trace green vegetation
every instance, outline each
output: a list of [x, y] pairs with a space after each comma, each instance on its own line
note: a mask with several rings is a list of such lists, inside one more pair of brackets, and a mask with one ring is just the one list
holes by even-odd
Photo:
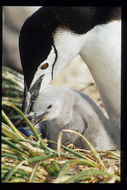
[[[89, 150], [78, 149], [72, 145], [65, 146], [61, 145], [61, 140], [63, 132], [69, 132], [76, 133], [72, 131], [65, 130], [60, 133], [58, 140], [58, 147], [56, 151], [48, 147], [47, 144], [48, 140], [44, 139], [41, 139], [35, 128], [22, 112], [21, 107], [23, 92], [23, 76], [15, 71], [12, 70], [6, 67], [3, 67], [2, 72], [2, 130], [1, 145], [2, 150], [1, 167], [1, 178], [2, 182], [15, 183], [41, 183], [45, 182], [52, 183], [111, 183], [120, 182], [120, 151], [117, 150], [115, 151], [97, 152], [86, 138], [85, 140], [89, 147]], [[34, 136], [26, 137], [17, 129], [20, 126], [24, 127], [27, 126], [33, 132]], [[81, 136], [83, 138], [80, 134], [76, 134]]]

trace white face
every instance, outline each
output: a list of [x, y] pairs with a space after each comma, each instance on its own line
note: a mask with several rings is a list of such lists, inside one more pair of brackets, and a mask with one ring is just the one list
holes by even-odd
[[43, 89], [42, 93], [39, 93], [39, 95], [37, 99], [35, 101], [33, 108], [33, 110], [36, 116], [42, 115], [43, 114], [47, 112], [47, 113], [44, 118], [43, 121], [46, 120], [51, 120], [57, 118], [57, 117], [61, 111], [62, 109], [62, 104], [61, 104], [63, 96], [59, 93], [60, 92], [56, 90], [57, 88], [55, 90], [55, 87], [51, 87], [50, 85], [48, 86], [47, 87]]
[[76, 35], [70, 32], [70, 31], [58, 29], [55, 33], [54, 36], [54, 46], [51, 47], [51, 50], [46, 60], [40, 64], [34, 76], [34, 78], [31, 84], [31, 87], [41, 75], [44, 75], [41, 85], [40, 90], [41, 92], [47, 84], [57, 75], [59, 74], [59, 73], [69, 61], [73, 58], [79, 53], [83, 43], [83, 36], [81, 35]]
[[56, 55], [54, 47], [52, 46], [51, 50], [46, 60], [40, 64], [36, 72], [32, 81], [31, 86], [34, 84], [41, 75], [44, 75], [40, 89], [41, 90], [52, 80], [53, 70], [53, 65], [55, 61], [56, 57]]
[[[54, 34], [54, 45], [52, 45], [51, 50], [46, 60], [45, 60], [40, 64], [35, 73], [30, 88], [30, 93], [26, 99], [27, 100], [25, 104], [26, 109], [25, 112], [28, 113], [30, 112], [29, 109], [33, 103], [31, 103], [31, 99], [36, 95], [37, 97], [37, 93], [41, 93], [43, 90], [47, 85], [55, 76], [59, 74], [59, 73], [71, 59], [75, 57], [80, 51], [83, 45], [84, 40], [84, 36], [82, 35], [78, 35], [74, 34], [69, 31], [60, 29], [58, 29]], [[38, 82], [41, 76], [42, 80], [40, 84]], [[36, 86], [39, 85], [39, 88], [37, 89], [36, 90]]]

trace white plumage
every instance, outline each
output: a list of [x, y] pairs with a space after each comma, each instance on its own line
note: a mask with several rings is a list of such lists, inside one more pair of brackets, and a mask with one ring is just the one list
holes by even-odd
[[[51, 140], [57, 141], [58, 133], [63, 129], [72, 129], [77, 131], [85, 136], [93, 145], [97, 150], [108, 150], [115, 149], [119, 148], [120, 144], [120, 134], [119, 129], [111, 120], [107, 119], [97, 105], [86, 95], [82, 93], [69, 88], [61, 87], [57, 87], [52, 85], [48, 85], [39, 95], [34, 104], [33, 109], [35, 113], [34, 123], [41, 122], [41, 114], [44, 122], [40, 123], [41, 127], [42, 135], [47, 137], [50, 141]], [[63, 143], [68, 142], [74, 143], [78, 147], [88, 148], [84, 142], [78, 136], [71, 134], [67, 134], [63, 136]], [[50, 144], [51, 147], [54, 147], [53, 144]]]

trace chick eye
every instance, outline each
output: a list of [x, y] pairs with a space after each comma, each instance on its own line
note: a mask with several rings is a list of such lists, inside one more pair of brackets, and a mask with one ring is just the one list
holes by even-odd
[[49, 64], [47, 63], [46, 63], [42, 65], [41, 68], [43, 70], [47, 68], [48, 68]]
[[53, 106], [51, 105], [50, 105], [46, 108], [49, 109]]

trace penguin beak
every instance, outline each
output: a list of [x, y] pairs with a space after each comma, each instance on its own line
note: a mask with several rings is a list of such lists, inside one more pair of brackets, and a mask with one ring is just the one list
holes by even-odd
[[32, 113], [26, 115], [33, 125], [36, 125], [40, 122], [44, 120], [46, 115], [47, 115], [48, 112], [46, 112], [38, 116], [32, 112]]
[[22, 112], [23, 110], [24, 114], [28, 114], [30, 112], [28, 110], [30, 102], [31, 95], [28, 90], [27, 87], [26, 83], [25, 85], [24, 83], [24, 95], [22, 105]]
[[26, 82], [24, 85], [24, 96], [22, 104], [22, 111], [25, 113], [23, 114], [28, 114], [32, 111], [33, 107], [35, 101], [38, 96], [40, 89], [42, 80], [43, 80], [44, 75], [41, 75], [29, 90], [28, 90]]
[[43, 120], [47, 114], [49, 112], [46, 112], [38, 116], [34, 116], [31, 120], [31, 122], [35, 125], [36, 125], [40, 122], [43, 121]]

